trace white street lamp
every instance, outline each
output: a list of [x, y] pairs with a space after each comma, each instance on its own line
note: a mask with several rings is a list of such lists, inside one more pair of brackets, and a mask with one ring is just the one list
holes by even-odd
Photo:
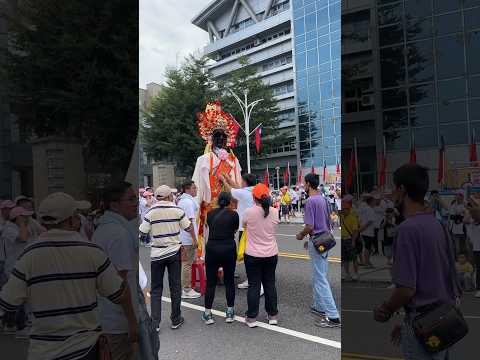
[[276, 170], [277, 180], [277, 189], [280, 190], [279, 179], [279, 173], [280, 167], [277, 166], [275, 169]]
[[250, 160], [250, 147], [249, 138], [261, 124], [260, 124], [250, 133], [250, 116], [254, 106], [265, 99], [259, 99], [254, 101], [249, 104], [248, 101], [248, 90], [244, 90], [244, 98], [242, 101], [239, 96], [234, 93], [230, 88], [227, 88], [235, 99], [239, 105], [242, 111], [242, 114], [244, 118], [244, 129], [240, 127], [245, 134], [247, 139], [246, 143], [247, 151], [247, 163], [248, 173], [252, 172], [251, 171]]

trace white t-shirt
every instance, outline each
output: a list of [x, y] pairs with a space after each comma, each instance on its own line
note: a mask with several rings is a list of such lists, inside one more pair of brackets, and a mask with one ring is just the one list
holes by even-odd
[[469, 240], [473, 247], [473, 251], [479, 251], [480, 253], [480, 224], [469, 224], [465, 227], [467, 228], [467, 233]]
[[139, 263], [139, 283], [142, 290], [143, 290], [147, 287], [148, 281], [147, 276], [140, 262]]
[[[107, 210], [100, 220], [99, 226], [93, 234], [92, 241], [101, 247], [110, 259], [112, 263], [117, 271], [127, 271], [127, 278], [135, 310], [138, 303], [137, 285], [138, 279], [136, 268], [138, 260], [138, 250], [136, 247], [136, 240], [133, 236], [136, 232], [135, 224], [129, 222], [118, 214]], [[113, 303], [104, 297], [100, 297], [98, 300], [102, 327], [106, 334], [123, 334], [128, 332], [128, 322], [121, 306]]]
[[232, 197], [238, 201], [237, 209], [236, 210], [239, 216], [239, 225], [240, 223], [239, 231], [243, 231], [243, 220], [242, 222], [243, 215], [246, 209], [254, 206], [254, 202], [252, 194], [252, 187], [247, 187], [239, 189], [232, 189], [231, 191]]
[[[459, 204], [455, 202], [451, 205], [449, 213], [451, 215], [463, 215], [463, 217], [465, 212], [465, 208], [464, 204]], [[457, 235], [464, 234], [463, 229], [463, 221], [457, 224], [456, 225], [454, 221], [450, 220], [450, 226], [452, 233], [453, 234]]]
[[296, 205], [298, 202], [299, 197], [298, 196], [296, 192], [294, 191], [290, 191], [291, 200], [292, 204]]
[[[196, 214], [197, 206], [193, 197], [183, 194], [180, 199], [177, 205], [185, 212], [185, 216], [190, 219], [194, 227], [195, 233], [198, 233], [196, 222]], [[180, 238], [182, 245], [192, 245], [193, 241], [191, 235], [187, 231], [181, 230], [180, 234]]]
[[362, 213], [363, 214], [362, 218], [362, 224], [367, 224], [365, 223], [371, 222], [371, 224], [364, 229], [362, 233], [363, 235], [371, 237], [375, 236], [374, 228], [375, 230], [375, 223], [377, 220], [377, 216], [373, 208], [367, 205], [363, 210]]

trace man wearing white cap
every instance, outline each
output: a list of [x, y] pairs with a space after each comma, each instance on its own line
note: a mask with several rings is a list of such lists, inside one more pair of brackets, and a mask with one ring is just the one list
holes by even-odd
[[[84, 240], [79, 233], [80, 221], [78, 210], [87, 206], [88, 202], [77, 202], [70, 196], [64, 193], [54, 193], [45, 198], [40, 205], [38, 214], [41, 222], [48, 230], [40, 235], [39, 241], [29, 245], [23, 250], [15, 264], [9, 280], [0, 293], [0, 307], [8, 311], [13, 311], [23, 302], [28, 301], [34, 315], [31, 328], [28, 360], [68, 359], [91, 360], [98, 358], [98, 349], [97, 342], [101, 334], [101, 328], [98, 320], [97, 301], [97, 292], [111, 301], [121, 304], [129, 319], [129, 326], [132, 341], [137, 342], [138, 326], [135, 317], [127, 285], [117, 274], [115, 269], [104, 252], [99, 246]], [[24, 208], [13, 208], [11, 216], [28, 216]]]
[[[156, 188], [155, 195], [158, 201], [145, 216], [139, 228], [140, 233], [140, 237], [146, 237], [149, 233], [152, 239], [151, 254], [151, 302], [152, 318], [154, 325], [158, 332], [160, 330], [163, 284], [165, 270], [168, 270], [168, 277], [170, 289], [171, 305], [171, 329], [177, 329], [185, 322], [180, 310], [182, 292], [181, 275], [181, 246], [180, 231], [183, 230], [189, 232], [192, 239], [196, 239], [194, 228], [183, 210], [174, 204], [172, 190], [166, 184]], [[198, 245], [194, 241], [193, 248]]]

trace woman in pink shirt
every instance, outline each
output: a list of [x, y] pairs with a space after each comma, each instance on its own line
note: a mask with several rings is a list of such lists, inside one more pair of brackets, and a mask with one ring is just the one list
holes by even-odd
[[275, 235], [278, 222], [278, 210], [271, 206], [271, 199], [269, 195], [269, 190], [265, 185], [260, 183], [255, 186], [252, 190], [255, 206], [247, 208], [243, 216], [243, 225], [247, 233], [247, 240], [244, 259], [249, 285], [247, 296], [248, 309], [246, 315], [246, 324], [251, 328], [257, 326], [256, 319], [259, 313], [260, 291], [261, 285], [263, 285], [265, 297], [265, 308], [268, 315], [268, 320], [270, 325], [277, 325], [278, 321], [277, 316], [278, 312], [277, 305], [277, 294], [275, 282], [275, 273], [278, 260], [278, 248]]

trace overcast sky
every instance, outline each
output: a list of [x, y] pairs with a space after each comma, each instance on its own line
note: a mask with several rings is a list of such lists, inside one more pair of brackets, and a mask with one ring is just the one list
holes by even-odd
[[164, 71], [167, 66], [174, 67], [182, 61], [184, 57], [201, 49], [208, 43], [208, 33], [191, 24], [191, 19], [212, 0], [139, 0], [140, 17], [139, 30], [140, 35], [139, 44], [139, 86], [143, 89], [148, 82], [162, 83], [164, 79]]

